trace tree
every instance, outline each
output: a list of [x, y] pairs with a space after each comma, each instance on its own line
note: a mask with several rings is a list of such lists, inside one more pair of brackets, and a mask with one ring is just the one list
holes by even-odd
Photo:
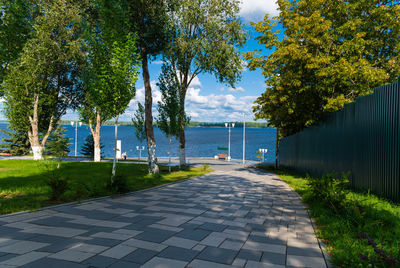
[[271, 124], [279, 129], [282, 136], [291, 135], [319, 121], [325, 114], [342, 108], [344, 104], [353, 101], [356, 97], [371, 93], [373, 88], [395, 80], [400, 73], [399, 57], [400, 47], [400, 6], [392, 1], [368, 0], [352, 1], [318, 0], [314, 1], [300, 0], [293, 1], [279, 0], [280, 15], [275, 18], [284, 28], [284, 38], [279, 38], [279, 32], [273, 31], [276, 24], [267, 14], [263, 21], [252, 24], [261, 35], [255, 39], [266, 48], [274, 50], [269, 56], [264, 56], [256, 51], [246, 53], [245, 56], [249, 63], [250, 70], [261, 68], [266, 79], [267, 90], [256, 100], [254, 110], [257, 118], [268, 119]]
[[[179, 92], [180, 106], [184, 108], [186, 94], [189, 87], [194, 78], [201, 73], [209, 73], [214, 74], [219, 82], [228, 84], [233, 86], [239, 78], [244, 65], [238, 49], [247, 41], [238, 16], [239, 8], [239, 1], [233, 0], [178, 0], [174, 11], [170, 14], [171, 23], [173, 30], [173, 36], [165, 53], [165, 57], [168, 61], [177, 76], [180, 85]], [[179, 119], [180, 125], [180, 162], [181, 166], [186, 165], [185, 152], [185, 127], [184, 112], [182, 112]]]
[[[92, 135], [88, 135], [85, 139], [85, 142], [81, 148], [81, 153], [86, 156], [93, 157], [94, 157], [95, 146], [94, 143], [93, 137]], [[100, 148], [103, 149], [104, 145], [102, 144], [100, 144]], [[102, 155], [101, 156], [102, 158]]]
[[20, 156], [27, 155], [30, 153], [30, 145], [28, 136], [26, 133], [22, 132], [9, 131], [4, 129], [0, 129], [0, 131], [9, 136], [9, 138], [3, 138], [2, 141], [3, 143], [0, 144], [0, 152], [4, 153], [8, 153], [12, 155]]
[[131, 31], [137, 33], [138, 37], [137, 41], [141, 59], [142, 67], [142, 73], [145, 89], [145, 126], [147, 142], [149, 173], [158, 173], [158, 169], [156, 153], [156, 144], [153, 127], [152, 104], [152, 92], [148, 67], [148, 60], [158, 55], [163, 52], [170, 37], [170, 32], [167, 11], [169, 8], [166, 1], [162, 0], [127, 0], [130, 22]]
[[[171, 153], [171, 149], [172, 137], [179, 137], [180, 131], [180, 121], [182, 117], [184, 121], [185, 119], [184, 125], [186, 126], [189, 122], [190, 119], [185, 115], [184, 108], [181, 104], [179, 96], [179, 91], [180, 85], [176, 74], [173, 70], [170, 65], [164, 63], [162, 67], [162, 72], [159, 79], [158, 85], [162, 94], [161, 100], [158, 104], [158, 113], [157, 124], [160, 129], [170, 140], [170, 145], [169, 154]], [[172, 160], [169, 156], [169, 162]], [[171, 166], [169, 166], [169, 170], [171, 171]], [[180, 117], [183, 112], [184, 116]]]
[[[35, 10], [35, 6], [31, 1], [21, 0], [0, 0], [0, 63], [1, 61], [0, 69], [0, 86], [4, 78], [11, 63], [18, 59], [21, 52], [32, 31], [32, 26], [34, 18], [37, 13]], [[2, 97], [4, 93], [1, 85], [0, 88], [0, 97]]]
[[87, 64], [83, 78], [85, 82], [85, 97], [80, 109], [80, 113], [83, 120], [88, 123], [93, 136], [95, 149], [94, 154], [94, 161], [100, 161], [101, 157], [100, 133], [102, 123], [112, 118], [118, 119], [118, 115], [125, 111], [130, 101], [135, 96], [135, 89], [134, 85], [137, 79], [138, 73], [138, 58], [136, 45], [134, 35], [127, 32], [126, 17], [124, 11], [124, 7], [121, 2], [116, 0], [111, 1], [99, 0], [93, 3], [91, 16], [88, 19], [88, 24], [87, 43], [88, 53]]
[[79, 35], [81, 28], [81, 10], [76, 1], [55, 0], [37, 2], [40, 13], [36, 18], [30, 38], [26, 43], [18, 59], [10, 67], [3, 84], [5, 91], [5, 113], [9, 120], [10, 127], [16, 131], [27, 132], [35, 160], [42, 159], [42, 153], [48, 138], [67, 108], [73, 107], [80, 92], [79, 67], [83, 58], [82, 45]]
[[145, 120], [145, 111], [144, 106], [140, 103], [138, 103], [138, 109], [135, 111], [134, 118], [132, 118], [132, 123], [135, 130], [135, 135], [141, 146], [142, 142], [146, 139]]
[[67, 136], [66, 138], [65, 130], [62, 126], [58, 126], [55, 131], [53, 131], [49, 137], [48, 142], [46, 149], [46, 154], [55, 156], [60, 158], [61, 157], [66, 157], [70, 151], [69, 144], [70, 146], [70, 140]]

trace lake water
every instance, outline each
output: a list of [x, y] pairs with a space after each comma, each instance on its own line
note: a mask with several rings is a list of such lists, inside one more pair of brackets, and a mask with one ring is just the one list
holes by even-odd
[[[228, 147], [228, 128], [206, 127], [188, 127], [186, 130], [186, 153], [188, 157], [212, 157], [218, 153], [227, 153], [227, 151], [218, 151], [217, 147]], [[269, 149], [266, 155], [266, 161], [273, 163], [275, 156], [276, 129], [260, 128], [246, 128], [246, 160], [256, 160], [257, 152], [259, 148]], [[128, 157], [137, 157], [139, 154], [135, 147], [139, 144], [134, 134], [134, 130], [132, 126], [118, 126], [118, 138], [122, 144], [122, 152], [127, 152]], [[242, 159], [243, 147], [243, 128], [231, 128], [231, 157], [234, 159]], [[114, 126], [102, 126], [101, 133], [101, 141], [104, 146], [103, 151], [103, 156], [108, 157], [113, 157], [114, 139]], [[157, 157], [166, 157], [169, 150], [169, 140], [158, 128], [154, 128], [157, 147]], [[78, 155], [80, 155], [80, 148], [84, 143], [86, 137], [91, 134], [88, 126], [84, 125], [78, 128]], [[71, 149], [70, 155], [74, 155], [75, 141], [75, 128], [70, 125], [65, 125], [66, 133], [69, 138], [71, 143], [70, 147]], [[172, 156], [178, 156], [179, 148], [179, 144], [177, 140], [173, 140], [172, 149]], [[0, 128], [6, 128], [8, 124], [0, 123]], [[143, 150], [141, 155], [147, 158], [147, 151]], [[0, 140], [6, 136], [0, 132]]]

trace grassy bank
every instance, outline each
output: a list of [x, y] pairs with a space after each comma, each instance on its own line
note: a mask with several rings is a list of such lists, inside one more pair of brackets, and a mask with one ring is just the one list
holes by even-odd
[[[310, 185], [310, 180], [304, 177], [289, 171], [280, 169], [277, 170], [272, 167], [262, 166], [262, 169], [276, 173], [281, 179], [287, 183], [297, 192], [302, 196], [304, 202], [308, 205], [311, 214], [318, 227], [317, 236], [327, 244], [327, 248], [328, 252], [331, 256], [331, 262], [338, 267], [400, 267], [399, 258], [400, 260], [400, 206], [392, 203], [388, 201], [366, 193], [361, 193], [349, 190], [345, 190], [341, 199], [335, 207], [328, 203], [321, 200], [315, 199], [315, 194], [313, 189]], [[333, 196], [337, 193], [333, 191]]]
[[[110, 179], [112, 163], [72, 162], [62, 162], [57, 170], [57, 164], [53, 162], [24, 160], [5, 160], [0, 162], [0, 215], [27, 210], [34, 210], [43, 207], [60, 203], [68, 202], [90, 198], [104, 196], [112, 194], [111, 190], [106, 187]], [[153, 176], [148, 174], [147, 165], [122, 163], [117, 165], [117, 175], [126, 178], [126, 183], [129, 191], [136, 191], [152, 187], [163, 184], [177, 181], [206, 173], [207, 171], [197, 168], [191, 168], [187, 170], [168, 173], [168, 168], [161, 167], [160, 176]], [[51, 192], [51, 188], [46, 184], [46, 180], [55, 174], [67, 179], [69, 188], [57, 201], [50, 201]]]

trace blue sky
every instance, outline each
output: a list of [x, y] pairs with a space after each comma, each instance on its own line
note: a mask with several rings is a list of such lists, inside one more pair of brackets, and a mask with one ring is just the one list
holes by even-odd
[[[264, 92], [266, 87], [265, 83], [265, 79], [262, 75], [260, 70], [254, 71], [245, 70], [242, 75], [242, 79], [236, 85], [234, 89], [217, 82], [214, 76], [207, 74], [200, 74], [192, 83], [188, 91], [186, 100], [186, 112], [190, 116], [192, 121], [219, 122], [228, 121], [239, 121], [243, 120], [243, 113], [245, 113], [247, 122], [253, 120], [254, 116], [252, 112], [253, 101]], [[278, 14], [277, 8], [275, 0], [242, 0], [240, 14], [249, 36], [249, 40], [246, 45], [242, 48], [242, 52], [262, 49], [264, 48], [253, 39], [258, 35], [249, 24], [250, 21], [260, 21], [266, 13], [274, 16]], [[131, 101], [129, 107], [126, 111], [120, 118], [121, 121], [129, 121], [137, 107], [137, 101], [144, 102], [144, 89], [141, 75], [136, 85], [137, 91], [135, 99]], [[161, 94], [156, 85], [157, 80], [160, 73], [161, 62], [156, 60], [150, 64], [149, 68], [151, 81], [153, 90], [153, 101], [155, 105], [160, 99]], [[78, 115], [74, 111], [70, 111], [62, 118], [68, 120], [74, 120], [78, 119]], [[3, 104], [0, 98], [0, 109], [2, 109]], [[0, 113], [0, 120], [6, 118]], [[157, 115], [154, 107], [153, 115]], [[269, 53], [264, 50], [263, 54]]]

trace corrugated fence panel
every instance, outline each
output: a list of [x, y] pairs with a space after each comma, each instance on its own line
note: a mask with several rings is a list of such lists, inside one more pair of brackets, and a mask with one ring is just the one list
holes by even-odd
[[370, 190], [371, 192], [398, 202], [400, 201], [400, 77], [398, 82], [376, 88], [373, 94], [359, 97], [352, 103], [346, 104], [343, 110], [328, 115], [317, 124], [291, 136], [281, 139], [279, 147], [279, 158], [280, 166], [290, 168], [302, 173], [308, 173], [314, 176], [320, 176], [324, 174], [334, 172], [338, 174], [349, 171], [349, 177], [354, 188], [364, 190]]

